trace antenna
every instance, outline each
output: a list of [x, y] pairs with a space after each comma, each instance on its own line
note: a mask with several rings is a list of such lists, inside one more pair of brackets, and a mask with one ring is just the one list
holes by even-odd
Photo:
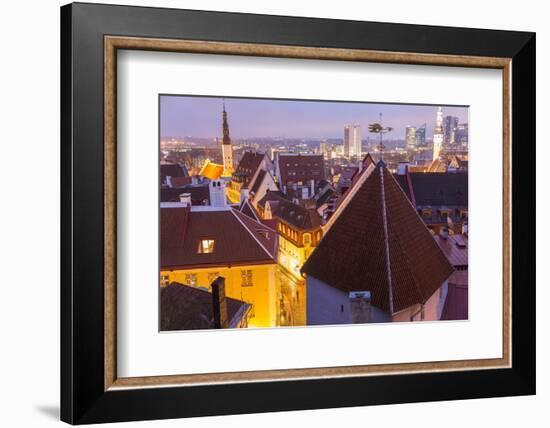
[[379, 134], [380, 141], [379, 144], [379, 160], [382, 161], [383, 159], [383, 151], [385, 147], [383, 144], [383, 133], [384, 129], [383, 124], [383, 115], [380, 111], [379, 116], [379, 121], [381, 128], [381, 130]]

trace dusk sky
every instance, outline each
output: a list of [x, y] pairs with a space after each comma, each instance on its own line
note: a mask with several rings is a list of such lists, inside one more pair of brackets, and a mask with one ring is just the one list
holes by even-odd
[[[426, 139], [431, 139], [436, 118], [437, 106], [320, 101], [299, 101], [268, 99], [234, 98], [225, 98], [231, 137], [236, 138], [269, 137], [304, 138], [343, 138], [343, 129], [346, 124], [360, 124], [363, 140], [369, 135], [367, 125], [379, 120], [379, 112], [383, 114], [384, 126], [390, 126], [395, 129], [385, 138], [392, 139], [404, 139], [406, 125], [418, 126], [427, 123]], [[222, 115], [222, 97], [176, 96], [161, 96], [160, 105], [161, 137], [221, 137]], [[468, 107], [447, 107], [442, 104], [444, 116], [450, 115], [459, 117], [459, 123], [468, 122]]]

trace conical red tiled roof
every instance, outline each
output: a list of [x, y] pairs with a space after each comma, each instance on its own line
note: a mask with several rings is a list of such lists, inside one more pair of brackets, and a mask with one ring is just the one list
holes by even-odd
[[425, 302], [452, 273], [453, 269], [413, 207], [390, 172], [381, 161], [377, 166], [368, 170], [357, 184], [358, 188], [347, 203], [342, 205], [334, 222], [319, 245], [302, 267], [303, 272], [346, 292], [353, 291], [370, 290], [373, 305], [391, 313], [396, 313], [412, 305]]

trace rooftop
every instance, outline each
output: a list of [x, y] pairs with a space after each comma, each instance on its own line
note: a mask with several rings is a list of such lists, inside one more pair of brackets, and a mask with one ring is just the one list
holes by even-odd
[[466, 269], [468, 266], [468, 237], [465, 235], [450, 235], [446, 238], [439, 235], [434, 235], [434, 239], [449, 261], [456, 269]]
[[289, 182], [296, 182], [300, 181], [304, 183], [312, 179], [318, 181], [325, 178], [324, 159], [322, 154], [318, 155], [312, 154], [307, 155], [301, 154], [279, 154], [279, 168], [282, 184], [286, 185]]
[[[161, 288], [160, 295], [161, 313], [160, 320], [160, 331], [208, 329], [215, 328], [213, 310], [213, 299], [211, 293], [203, 289], [172, 282], [171, 284], [165, 287]], [[230, 327], [235, 327], [246, 315], [252, 306], [243, 301], [226, 297], [227, 307], [227, 314]]]
[[405, 175], [399, 175], [395, 177], [399, 184], [407, 195], [410, 200], [414, 200], [417, 207], [424, 206], [453, 206], [468, 207], [468, 174], [462, 173], [432, 173], [412, 172]]
[[375, 168], [370, 168], [360, 177], [350, 198], [341, 204], [332, 224], [323, 239], [302, 268], [303, 272], [345, 292], [367, 290], [371, 291], [373, 305], [393, 314], [412, 305], [425, 302], [452, 273], [453, 269], [428, 230], [390, 172], [381, 161]]
[[[160, 264], [162, 269], [255, 264], [272, 264], [276, 256], [276, 232], [262, 224], [233, 209], [226, 209], [202, 211], [194, 211], [186, 207], [161, 207], [161, 251]], [[213, 241], [212, 248], [209, 252], [200, 252], [199, 247], [203, 241]]]
[[217, 180], [222, 174], [224, 170], [224, 169], [223, 165], [218, 164], [214, 163], [209, 160], [207, 160], [204, 164], [199, 173], [199, 174], [212, 180]]

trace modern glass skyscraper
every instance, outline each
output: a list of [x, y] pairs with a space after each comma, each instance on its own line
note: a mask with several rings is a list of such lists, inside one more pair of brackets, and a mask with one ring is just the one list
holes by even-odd
[[416, 127], [412, 126], [407, 126], [406, 129], [406, 136], [405, 134], [406, 142], [406, 147], [409, 149], [414, 149], [417, 144], [416, 139]]
[[416, 146], [421, 147], [426, 146], [426, 124], [424, 124], [420, 127], [416, 127], [415, 138]]
[[454, 144], [455, 140], [455, 132], [458, 125], [458, 117], [454, 116], [445, 116], [443, 121], [444, 141], [444, 145], [450, 145]]
[[355, 157], [361, 157], [362, 153], [361, 132], [360, 125], [356, 124], [352, 125], [346, 125], [344, 128], [344, 156], [349, 159]]

